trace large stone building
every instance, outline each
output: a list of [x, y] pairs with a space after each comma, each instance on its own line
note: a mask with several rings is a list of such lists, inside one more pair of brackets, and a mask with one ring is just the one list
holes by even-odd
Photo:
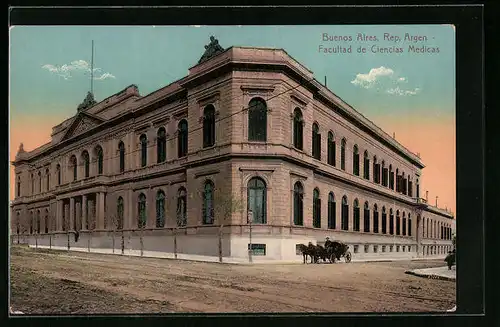
[[[292, 58], [282, 49], [234, 47], [223, 50], [213, 38], [199, 62], [190, 69], [187, 76], [148, 95], [140, 95], [135, 84], [97, 103], [90, 92], [76, 111], [75, 115], [53, 128], [52, 141], [28, 153], [20, 146], [15, 162], [15, 197], [11, 206], [11, 231], [14, 237], [42, 246], [102, 249], [121, 248], [124, 253], [139, 250], [148, 254], [175, 253], [216, 257], [220, 254], [228, 259], [245, 260], [252, 254], [255, 259], [301, 260], [296, 247], [298, 243], [321, 242], [327, 237], [349, 243], [354, 259], [443, 255], [450, 249], [454, 219], [450, 213], [429, 205], [421, 196], [419, 184], [424, 166], [419, 158], [313, 78], [313, 73]], [[122, 241], [110, 240], [111, 230], [118, 230]], [[73, 230], [78, 230], [78, 237], [69, 236]], [[218, 237], [220, 223], [223, 237]]]

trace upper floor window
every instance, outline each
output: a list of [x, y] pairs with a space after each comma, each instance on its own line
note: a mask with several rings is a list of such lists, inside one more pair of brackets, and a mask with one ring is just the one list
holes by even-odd
[[47, 168], [45, 172], [46, 178], [46, 186], [47, 192], [50, 188], [50, 170]]
[[75, 155], [72, 155], [70, 159], [70, 165], [73, 171], [73, 181], [76, 181], [77, 179], [77, 159]]
[[304, 124], [301, 110], [299, 108], [295, 108], [293, 116], [293, 143], [294, 147], [298, 149], [303, 150], [303, 124]]
[[336, 164], [336, 156], [335, 141], [334, 134], [330, 131], [328, 134], [327, 154], [327, 163], [333, 166], [337, 165]]
[[147, 216], [146, 211], [146, 196], [142, 193], [141, 193], [138, 198], [138, 228], [142, 228], [146, 227]]
[[386, 210], [385, 206], [383, 206], [382, 211], [382, 233], [385, 234], [387, 233], [387, 219]]
[[57, 175], [58, 185], [62, 184], [61, 183], [61, 168], [60, 164], [57, 164], [56, 169]]
[[354, 145], [353, 150], [353, 174], [357, 176], [359, 176], [359, 151], [357, 145]]
[[353, 230], [356, 231], [360, 231], [360, 213], [359, 202], [357, 198], [356, 198], [353, 203]]
[[165, 161], [166, 161], [166, 131], [164, 127], [160, 127], [157, 133], [157, 163], [161, 163]]
[[156, 198], [156, 227], [159, 228], [163, 228], [165, 225], [165, 193], [161, 190], [160, 189], [157, 193]]
[[389, 186], [393, 191], [394, 189], [394, 174], [392, 170], [392, 165], [389, 165]]
[[207, 105], [204, 109], [203, 122], [203, 147], [210, 147], [214, 145], [215, 143], [215, 110], [214, 106], [210, 104], [211, 105]]
[[188, 125], [187, 121], [184, 119], [179, 122], [178, 127], [178, 157], [181, 158], [186, 156], [188, 151]]
[[143, 133], [140, 137], [141, 156], [141, 167], [145, 167], [147, 164], [147, 146], [148, 148], [147, 142], [147, 136], [144, 134]]
[[364, 207], [364, 227], [363, 231], [366, 232], [370, 232], [370, 216], [369, 203], [367, 202], [365, 202]]
[[42, 176], [40, 171], [38, 172], [39, 188], [39, 193], [43, 192], [42, 191]]
[[417, 177], [416, 184], [416, 197], [419, 198], [419, 180]]
[[103, 173], [103, 151], [102, 147], [98, 145], [94, 150], [94, 154], [96, 155], [97, 159], [97, 171], [98, 175], [104, 174]]
[[35, 192], [35, 185], [34, 187], [35, 183], [34, 176], [35, 175], [31, 174], [31, 193], [34, 194]]
[[370, 162], [368, 153], [365, 149], [364, 156], [364, 172], [363, 176], [364, 178], [369, 180], [370, 176], [369, 170], [369, 166]]
[[344, 170], [345, 170], [345, 165], [346, 159], [345, 155], [346, 141], [344, 137], [341, 142], [341, 169]]
[[400, 217], [400, 213], [398, 209], [396, 212], [396, 235], [400, 235], [401, 224]]
[[267, 105], [265, 101], [260, 98], [254, 98], [249, 102], [248, 115], [248, 141], [267, 141]]
[[331, 229], [336, 229], [336, 209], [335, 198], [333, 192], [331, 192], [329, 193], [328, 204], [328, 228]]
[[377, 204], [374, 205], [373, 218], [373, 231], [374, 233], [378, 233], [379, 231], [379, 221], [378, 208]]
[[312, 155], [315, 159], [320, 160], [321, 160], [321, 135], [319, 132], [319, 128], [318, 124], [314, 123], [312, 129]]
[[82, 155], [82, 159], [84, 163], [84, 174], [85, 178], [87, 178], [89, 177], [90, 165], [90, 159], [89, 154], [87, 151], [83, 151]]
[[120, 141], [118, 146], [119, 150], [119, 158], [120, 172], [124, 172], [125, 168], [125, 146], [123, 142], [124, 141]]
[[382, 163], [381, 169], [382, 175], [382, 186], [383, 186], [387, 187], [388, 183], [388, 179], [387, 181], [388, 176], [388, 172], [386, 166], [385, 168], [385, 163], [383, 160]]
[[342, 199], [341, 216], [341, 229], [347, 231], [349, 227], [348, 210], [348, 200], [346, 196], [344, 195]]
[[19, 175], [17, 178], [17, 196], [20, 197], [21, 193], [20, 191], [21, 187], [21, 179]]

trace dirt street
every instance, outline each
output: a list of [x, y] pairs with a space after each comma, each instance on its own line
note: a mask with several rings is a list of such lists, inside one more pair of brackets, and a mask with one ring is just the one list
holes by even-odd
[[404, 312], [444, 311], [455, 306], [456, 282], [422, 278], [403, 273], [408, 269], [443, 266], [444, 261], [402, 261], [398, 262], [321, 264], [235, 265], [84, 253], [28, 249], [27, 247], [13, 246], [11, 250], [11, 295], [10, 304], [13, 310], [19, 310], [27, 314], [86, 314], [113, 313], [222, 312]]

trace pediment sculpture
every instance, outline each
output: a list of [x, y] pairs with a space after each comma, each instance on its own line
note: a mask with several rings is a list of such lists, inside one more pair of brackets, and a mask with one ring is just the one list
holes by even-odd
[[225, 49], [219, 45], [218, 41], [214, 36], [210, 36], [210, 43], [207, 45], [205, 45], [205, 51], [204, 53], [198, 62], [198, 64], [199, 64], [225, 51]]
[[91, 107], [97, 103], [94, 98], [93, 94], [90, 92], [88, 92], [87, 95], [83, 101], [78, 107], [78, 111], [84, 110]]

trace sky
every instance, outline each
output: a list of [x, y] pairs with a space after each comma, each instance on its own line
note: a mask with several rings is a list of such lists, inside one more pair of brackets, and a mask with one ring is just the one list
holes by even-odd
[[[52, 127], [76, 114], [76, 109], [90, 88], [90, 64], [94, 40], [94, 93], [96, 100], [100, 101], [132, 84], [137, 85], [141, 94], [145, 95], [187, 75], [189, 68], [195, 65], [203, 53], [210, 36], [214, 35], [222, 47], [247, 46], [282, 48], [290, 55], [313, 72], [316, 79], [323, 83], [326, 76], [329, 89], [389, 134], [411, 151], [419, 154], [425, 166], [421, 183], [422, 197], [428, 190], [430, 203], [435, 205], [435, 197], [439, 196], [438, 205], [455, 211], [456, 204], [455, 119], [455, 28], [451, 25], [313, 25], [309, 26], [56, 26], [15, 26], [10, 28], [10, 87], [9, 91], [10, 129], [10, 161], [14, 159], [20, 143], [29, 151], [50, 141]], [[14, 188], [11, 187], [10, 198], [14, 199]], [[15, 181], [11, 167], [11, 186]]]

